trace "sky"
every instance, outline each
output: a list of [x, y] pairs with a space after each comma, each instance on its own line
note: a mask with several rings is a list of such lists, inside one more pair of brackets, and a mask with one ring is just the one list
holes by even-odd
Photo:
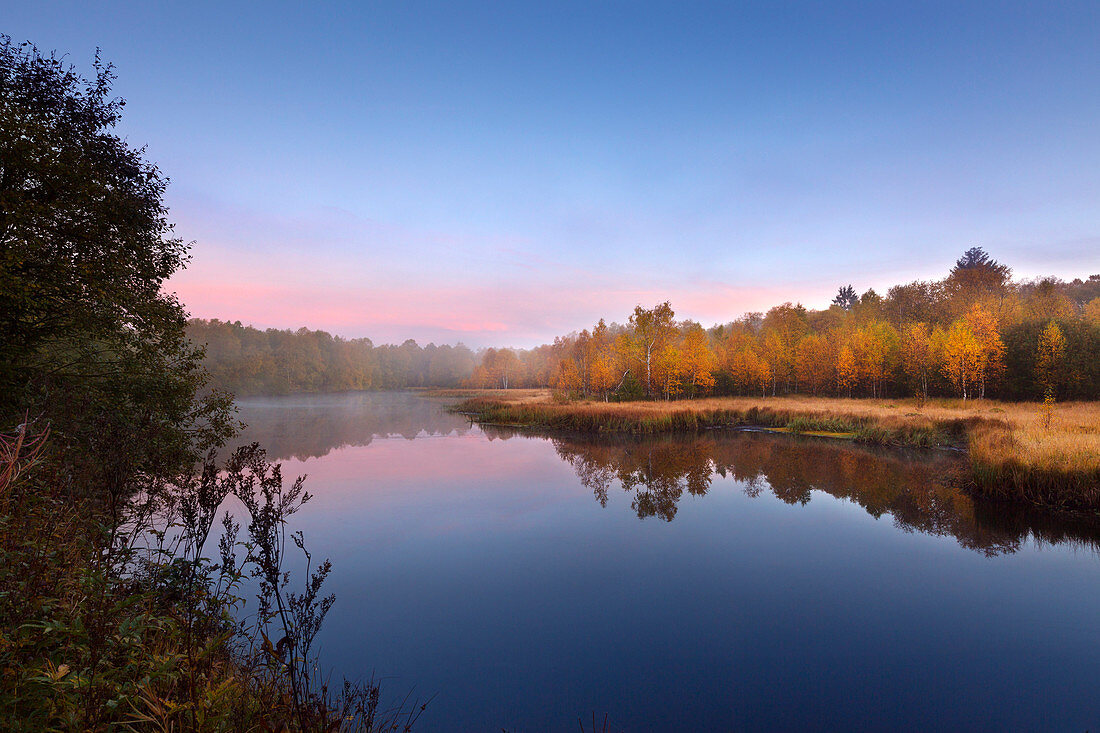
[[670, 300], [679, 317], [715, 324], [787, 301], [823, 308], [843, 283], [883, 291], [900, 282], [943, 277], [963, 250], [980, 245], [1024, 279], [1047, 274], [1069, 279], [1100, 273], [1100, 3], [822, 2], [787, 3], [601, 2], [98, 3], [0, 0], [0, 32], [60, 54], [89, 73], [96, 48], [117, 67], [116, 93], [128, 101], [119, 131], [172, 179], [166, 197], [177, 235], [193, 243], [191, 264], [168, 283], [193, 315], [281, 328], [307, 327], [384, 343], [405, 341], [529, 347], [605, 319], [624, 322], [634, 306]]

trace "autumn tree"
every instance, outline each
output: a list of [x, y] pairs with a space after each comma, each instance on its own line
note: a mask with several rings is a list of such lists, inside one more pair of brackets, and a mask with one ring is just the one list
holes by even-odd
[[707, 334], [699, 324], [693, 323], [688, 325], [681, 347], [679, 370], [689, 391], [689, 397], [695, 397], [697, 391], [704, 393], [713, 388], [715, 381], [713, 373], [716, 365], [716, 358], [710, 347]]
[[942, 299], [942, 285], [937, 282], [919, 281], [891, 287], [888, 291], [884, 306], [885, 315], [895, 327], [904, 330], [907, 324], [920, 322], [931, 323], [936, 320]]
[[799, 385], [816, 395], [820, 391], [826, 389], [832, 379], [835, 359], [832, 346], [827, 338], [820, 334], [809, 334], [800, 340], [797, 347], [795, 360], [797, 379]]
[[775, 394], [777, 382], [781, 379], [785, 382], [786, 388], [789, 392], [794, 374], [794, 367], [797, 344], [808, 330], [806, 310], [801, 304], [794, 305], [789, 302], [770, 309], [764, 319], [761, 332], [762, 336], [762, 355], [768, 363], [772, 376], [772, 389]]
[[666, 301], [650, 309], [644, 309], [640, 305], [636, 306], [628, 322], [629, 329], [623, 343], [625, 352], [640, 366], [640, 377], [646, 393], [651, 396], [655, 394], [657, 385], [653, 377], [654, 359], [671, 343], [675, 336], [674, 312], [669, 302]]
[[1085, 307], [1083, 313], [1086, 320], [1091, 323], [1100, 326], [1100, 297], [1097, 297], [1088, 302]]
[[590, 371], [598, 348], [591, 333], [587, 329], [583, 329], [573, 342], [572, 355], [570, 360], [574, 363], [577, 373], [577, 389], [587, 394], [590, 382]]
[[987, 385], [999, 378], [1003, 372], [1005, 347], [999, 332], [998, 325], [992, 314], [979, 305], [974, 305], [966, 317], [966, 322], [976, 342], [978, 351], [977, 378], [979, 389], [979, 398], [984, 399]]
[[583, 380], [575, 360], [571, 357], [564, 357], [558, 364], [557, 372], [552, 382], [552, 386], [557, 389], [572, 393], [581, 391], [583, 387]]
[[885, 383], [895, 368], [900, 347], [900, 340], [896, 330], [886, 321], [875, 321], [859, 328], [856, 333], [855, 342], [857, 346], [858, 371], [861, 378], [866, 379], [871, 386], [872, 396], [879, 396]]
[[735, 391], [740, 392], [755, 390], [757, 384], [748, 367], [746, 355], [753, 349], [753, 337], [744, 329], [737, 326], [727, 331], [719, 346], [717, 357], [718, 361], [718, 368], [728, 379]]
[[981, 349], [978, 340], [965, 319], [957, 319], [946, 332], [938, 328], [934, 333], [933, 341], [941, 371], [965, 401], [969, 395], [971, 386], [980, 379]]
[[766, 361], [761, 358], [754, 352], [750, 351], [747, 355], [747, 375], [752, 378], [760, 392], [762, 397], [766, 397], [768, 383], [772, 381], [772, 376], [770, 368]]
[[651, 375], [654, 385], [659, 388], [665, 399], [669, 399], [680, 394], [683, 390], [681, 352], [675, 341], [664, 344], [655, 354], [652, 361], [652, 371]]
[[1073, 302], [1059, 288], [1060, 282], [1052, 278], [1045, 278], [1037, 283], [1027, 296], [1023, 304], [1024, 317], [1029, 320], [1038, 321], [1049, 321], [1057, 319], [1067, 319], [1073, 317], [1075, 310]]
[[1062, 374], [1065, 357], [1066, 341], [1062, 331], [1054, 321], [1050, 321], [1040, 334], [1036, 355], [1036, 378], [1043, 394], [1050, 397], [1056, 396], [1058, 386], [1062, 380]]
[[885, 315], [885, 299], [881, 296], [873, 289], [868, 289], [860, 298], [858, 304], [853, 308], [852, 313], [858, 323], [867, 323], [883, 319]]
[[510, 349], [495, 349], [491, 348], [486, 350], [479, 373], [485, 386], [491, 386], [506, 389], [515, 386], [514, 382], [522, 366], [521, 362], [514, 351]]
[[617, 367], [610, 330], [602, 317], [592, 330], [591, 335], [585, 345], [585, 352], [586, 368], [583, 376], [586, 390], [606, 395], [616, 382], [615, 372]]
[[597, 394], [603, 395], [606, 402], [610, 393], [626, 375], [619, 367], [619, 361], [613, 348], [610, 344], [599, 351], [592, 366], [590, 374], [590, 387]]
[[904, 371], [909, 378], [915, 389], [922, 397], [927, 398], [929, 380], [935, 369], [935, 359], [931, 334], [931, 330], [927, 324], [923, 322], [909, 323], [903, 331], [901, 337], [901, 358]]
[[851, 397], [853, 388], [858, 384], [859, 370], [855, 354], [850, 344], [845, 343], [840, 348], [837, 359], [836, 372], [837, 392]]

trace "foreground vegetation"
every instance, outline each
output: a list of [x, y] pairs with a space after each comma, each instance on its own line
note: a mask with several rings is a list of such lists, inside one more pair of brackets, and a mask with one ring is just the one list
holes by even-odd
[[[0, 728], [11, 731], [74, 730], [188, 730], [409, 731], [423, 708], [411, 703], [383, 709], [379, 685], [346, 682], [333, 690], [319, 670], [312, 647], [334, 597], [320, 595], [330, 564], [307, 565], [305, 582], [296, 587], [286, 569], [292, 545], [306, 552], [301, 534], [287, 535], [286, 522], [308, 498], [300, 479], [285, 486], [278, 466], [270, 464], [256, 445], [239, 450], [221, 467], [214, 462], [108, 512], [93, 498], [61, 491], [47, 435], [29, 433], [26, 424], [14, 435], [0, 436]], [[242, 527], [220, 509], [231, 494], [241, 501], [248, 515], [244, 536], [237, 540]], [[244, 588], [255, 588], [254, 604]]]
[[[236, 430], [230, 394], [208, 389], [202, 354], [187, 338], [185, 310], [162, 286], [186, 262], [188, 247], [172, 235], [162, 198], [166, 183], [158, 168], [114, 132], [123, 104], [111, 97], [112, 69], [96, 60], [94, 79], [84, 79], [62, 60], [0, 36], [0, 392], [0, 729], [14, 731], [68, 730], [257, 731], [408, 730], [420, 712], [416, 705], [400, 705], [385, 714], [376, 684], [328, 686], [311, 649], [334, 598], [322, 592], [331, 565], [312, 561], [303, 534], [290, 531], [288, 520], [308, 498], [301, 479], [287, 483], [258, 446], [245, 446], [219, 464], [215, 452]], [[307, 570], [301, 579], [288, 573], [289, 554], [304, 553]], [[243, 527], [224, 511], [230, 496], [245, 509]]]
[[452, 409], [466, 413], [482, 424], [537, 427], [555, 431], [657, 433], [744, 426], [777, 428], [799, 433], [823, 433], [869, 443], [923, 447], [954, 447], [967, 449], [971, 469], [970, 480], [976, 490], [996, 499], [1020, 501], [1052, 508], [1100, 511], [1100, 402], [1081, 402], [1050, 404], [947, 400], [888, 400], [793, 397], [761, 398], [731, 397], [673, 401], [639, 401], [615, 403], [592, 400], [570, 400], [547, 390], [499, 390], [468, 394]]

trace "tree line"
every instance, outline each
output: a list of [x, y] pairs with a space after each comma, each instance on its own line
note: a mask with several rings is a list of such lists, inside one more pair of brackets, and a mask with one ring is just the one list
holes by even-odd
[[883, 296], [870, 289], [859, 296], [851, 285], [842, 286], [828, 309], [813, 310], [788, 302], [708, 329], [691, 320], [677, 321], [671, 303], [635, 308], [625, 324], [599, 322], [593, 327], [529, 350], [487, 349], [471, 376], [470, 385], [489, 388], [552, 387], [572, 394], [610, 399], [695, 397], [704, 395], [799, 394], [845, 396], [956, 396], [964, 399], [991, 396], [1007, 399], [1095, 399], [1100, 396], [1100, 274], [1067, 282], [1052, 278], [1013, 282], [1010, 269], [976, 246], [963, 254], [944, 279], [896, 285]]
[[301, 328], [295, 331], [271, 329], [262, 330], [236, 322], [190, 319], [186, 331], [193, 343], [205, 345], [204, 365], [214, 385], [238, 395], [273, 394], [359, 390], [387, 390], [426, 387], [459, 387], [467, 381], [478, 362], [478, 356], [463, 344], [438, 346], [431, 342], [423, 348], [410, 338], [400, 345], [376, 345], [368, 338], [346, 339], [324, 332]]

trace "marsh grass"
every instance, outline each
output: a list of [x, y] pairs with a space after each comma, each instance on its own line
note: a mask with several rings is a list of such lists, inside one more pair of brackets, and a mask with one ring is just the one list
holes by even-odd
[[562, 403], [545, 390], [499, 391], [462, 393], [467, 398], [452, 408], [484, 424], [536, 427], [556, 431], [649, 434], [744, 426], [783, 428], [788, 432], [848, 437], [859, 442], [924, 448], [947, 447], [968, 449], [973, 489], [990, 497], [1057, 508], [1100, 511], [1100, 402], [1034, 403], [1010, 403], [987, 400], [890, 400], [823, 398], [799, 396], [762, 398], [728, 397], [690, 400], [613, 403], [585, 400]]

